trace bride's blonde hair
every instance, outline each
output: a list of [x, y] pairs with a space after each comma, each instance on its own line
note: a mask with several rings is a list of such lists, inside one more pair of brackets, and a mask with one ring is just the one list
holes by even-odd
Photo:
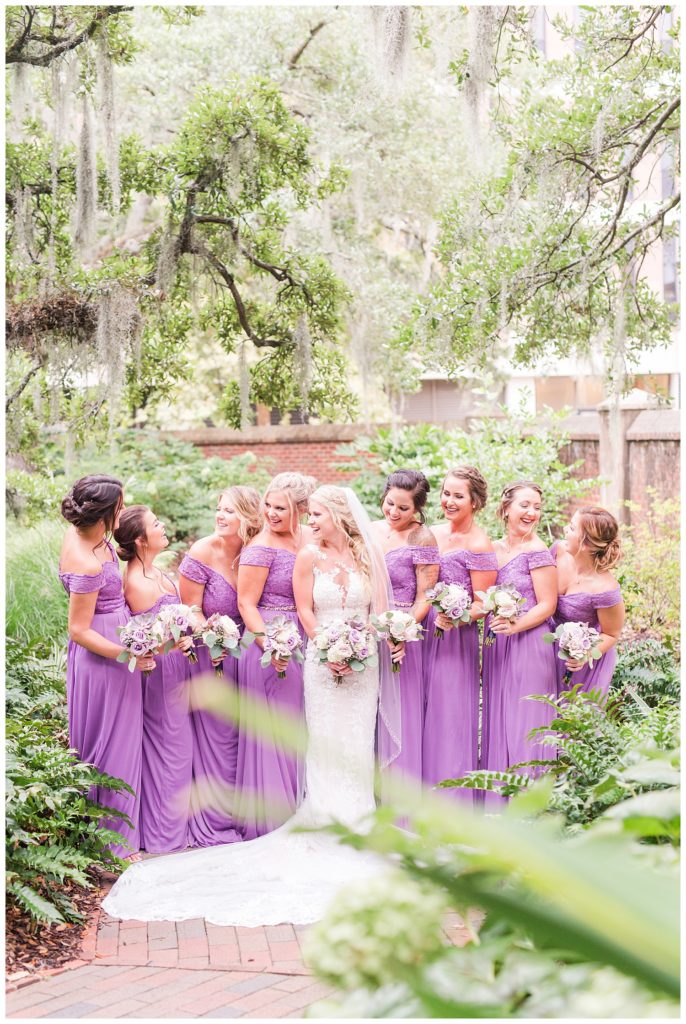
[[371, 580], [371, 562], [367, 546], [351, 511], [344, 488], [333, 485], [325, 485], [316, 489], [310, 496], [310, 501], [315, 501], [326, 509], [330, 514], [335, 527], [345, 535], [356, 566], [367, 580]]

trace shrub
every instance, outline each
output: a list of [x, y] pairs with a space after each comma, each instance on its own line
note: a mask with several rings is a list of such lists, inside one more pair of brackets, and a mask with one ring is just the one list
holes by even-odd
[[21, 526], [33, 526], [45, 519], [61, 519], [59, 511], [61, 500], [65, 492], [63, 477], [54, 478], [51, 474], [32, 473], [16, 469], [7, 471], [6, 480], [6, 496], [7, 510]]
[[635, 709], [636, 704], [631, 695], [635, 694], [650, 707], [654, 707], [661, 699], [666, 697], [678, 702], [680, 695], [680, 670], [672, 651], [663, 643], [653, 638], [644, 638], [621, 642], [618, 646], [617, 661], [611, 684], [610, 692], [615, 699], [623, 700], [628, 710]]
[[338, 453], [348, 458], [337, 465], [339, 469], [357, 473], [354, 483], [355, 490], [372, 517], [379, 518], [379, 503], [386, 475], [401, 467], [416, 468], [425, 473], [432, 487], [427, 517], [430, 522], [440, 517], [440, 487], [447, 471], [463, 462], [478, 467], [489, 484], [489, 503], [478, 519], [490, 534], [499, 535], [503, 528], [494, 515], [503, 486], [515, 479], [526, 478], [539, 482], [545, 491], [541, 533], [551, 543], [554, 529], [566, 521], [565, 509], [571, 499], [583, 497], [596, 486], [596, 479], [581, 481], [572, 476], [572, 471], [581, 464], [566, 465], [560, 460], [559, 451], [569, 440], [559, 425], [562, 415], [555, 412], [542, 421], [533, 417], [508, 415], [501, 419], [484, 419], [473, 422], [469, 431], [427, 425], [407, 426], [398, 430], [382, 429], [373, 437], [359, 437], [352, 444], [339, 447]]
[[206, 458], [196, 446], [171, 438], [162, 439], [155, 432], [128, 430], [118, 433], [113, 457], [105, 459], [100, 453], [90, 461], [85, 457], [80, 460], [80, 472], [109, 472], [121, 478], [125, 485], [125, 499], [128, 504], [139, 503], [149, 505], [166, 525], [172, 547], [183, 548], [189, 540], [213, 532], [216, 497], [222, 489], [235, 484], [248, 484], [260, 490], [269, 482], [270, 474], [264, 459], [259, 463], [254, 455], [248, 453], [226, 460], [216, 457]]
[[6, 801], [6, 888], [8, 899], [19, 906], [35, 922], [80, 921], [79, 913], [60, 885], [70, 881], [87, 887], [93, 884], [87, 870], [97, 864], [117, 869], [124, 864], [107, 849], [107, 843], [121, 842], [120, 834], [102, 825], [102, 818], [123, 818], [111, 809], [100, 808], [87, 797], [93, 784], [115, 790], [128, 789], [124, 782], [99, 773], [93, 766], [81, 763], [67, 747], [66, 709], [64, 701], [64, 652], [56, 647], [43, 659], [40, 646], [28, 649], [20, 642], [10, 639], [7, 646]]
[[43, 644], [45, 654], [53, 642], [66, 642], [67, 604], [66, 594], [58, 577], [59, 554], [65, 525], [55, 522], [44, 521], [40, 525], [24, 529], [10, 528], [7, 535], [6, 604], [6, 630], [8, 634], [19, 639], [26, 645]]
[[632, 524], [623, 529], [624, 560], [620, 565], [620, 581], [628, 597], [627, 606], [629, 623], [634, 630], [659, 634], [672, 647], [678, 646], [680, 583], [680, 499], [660, 499], [653, 488], [647, 488], [648, 507], [644, 510], [634, 503], [629, 503], [632, 515]]
[[42, 516], [62, 522], [59, 515], [60, 502], [74, 479], [97, 471], [119, 476], [125, 484], [125, 498], [128, 504], [139, 503], [150, 505], [166, 525], [171, 545], [177, 549], [185, 546], [187, 541], [213, 531], [216, 495], [223, 489], [234, 484], [248, 484], [262, 490], [271, 476], [269, 460], [259, 460], [249, 452], [228, 460], [216, 457], [206, 458], [196, 446], [171, 438], [162, 438], [154, 431], [122, 430], [117, 434], [116, 443], [111, 450], [87, 446], [80, 454], [72, 477], [65, 478], [59, 459], [55, 459], [55, 476], [12, 471], [9, 477], [17, 493], [9, 505], [16, 519], [23, 524], [33, 525]]

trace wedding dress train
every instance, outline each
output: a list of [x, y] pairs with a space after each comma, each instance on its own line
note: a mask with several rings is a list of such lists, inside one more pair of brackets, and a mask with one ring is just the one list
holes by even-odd
[[[377, 857], [340, 844], [336, 836], [322, 832], [306, 833], [293, 831], [300, 828], [316, 829], [335, 821], [360, 830], [374, 809], [374, 742], [379, 691], [379, 670], [372, 667], [345, 677], [338, 685], [328, 667], [320, 664], [313, 644], [307, 645], [304, 678], [308, 741], [305, 798], [295, 814], [276, 831], [251, 841], [195, 850], [134, 863], [124, 872], [103, 903], [104, 910], [115, 918], [145, 920], [182, 920], [199, 917], [218, 925], [251, 926], [285, 923], [306, 924], [321, 919], [334, 896], [344, 885], [382, 873], [386, 865]], [[363, 576], [350, 570], [345, 587], [315, 565], [314, 610], [320, 625], [352, 616], [369, 617], [370, 595]]]

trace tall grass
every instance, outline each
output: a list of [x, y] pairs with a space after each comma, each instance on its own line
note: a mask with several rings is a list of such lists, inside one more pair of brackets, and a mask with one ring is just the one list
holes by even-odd
[[66, 644], [67, 598], [57, 575], [60, 548], [64, 530], [63, 524], [46, 521], [35, 527], [22, 529], [14, 527], [9, 528], [7, 534], [6, 589], [6, 633], [27, 645], [44, 642], [48, 650], [55, 641]]

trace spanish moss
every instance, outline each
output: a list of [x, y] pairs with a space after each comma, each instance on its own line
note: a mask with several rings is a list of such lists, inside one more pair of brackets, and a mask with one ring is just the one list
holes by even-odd
[[384, 83], [398, 86], [402, 84], [408, 61], [411, 43], [411, 8], [407, 6], [379, 6], [371, 8], [374, 25], [374, 31], [379, 73]]
[[76, 206], [74, 240], [76, 245], [83, 255], [89, 252], [95, 242], [97, 221], [97, 177], [95, 139], [93, 124], [93, 108], [90, 96], [84, 91], [81, 98], [81, 125], [77, 157], [76, 178]]
[[242, 337], [239, 347], [239, 390], [240, 412], [240, 429], [244, 430], [252, 425], [252, 412], [250, 402], [250, 377], [247, 362], [247, 347], [245, 339]]
[[118, 214], [121, 203], [121, 193], [118, 142], [116, 116], [113, 61], [109, 51], [107, 38], [103, 33], [98, 42], [97, 66], [100, 95], [100, 107], [99, 111], [104, 142], [104, 152], [113, 210]]
[[296, 379], [299, 385], [303, 415], [306, 419], [309, 409], [309, 395], [312, 383], [313, 368], [312, 359], [312, 341], [306, 317], [304, 314], [299, 317], [294, 334], [295, 348], [295, 355], [294, 360]]
[[467, 17], [468, 29], [468, 48], [469, 56], [465, 73], [464, 95], [473, 143], [473, 152], [482, 136], [488, 108], [488, 86], [493, 73], [494, 59], [494, 51], [498, 21], [502, 16], [500, 7], [470, 6]]

